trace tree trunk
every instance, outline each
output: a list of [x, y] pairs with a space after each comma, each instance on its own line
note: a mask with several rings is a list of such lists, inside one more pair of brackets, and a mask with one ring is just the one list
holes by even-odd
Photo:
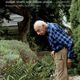
[[30, 14], [28, 17], [24, 17], [24, 20], [18, 23], [18, 28], [20, 39], [21, 40], [24, 42], [27, 42], [27, 35], [29, 31], [30, 25]]

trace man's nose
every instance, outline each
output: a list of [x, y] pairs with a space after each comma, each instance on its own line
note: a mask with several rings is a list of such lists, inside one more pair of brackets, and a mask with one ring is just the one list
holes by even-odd
[[36, 33], [39, 35], [40, 35], [40, 33]]

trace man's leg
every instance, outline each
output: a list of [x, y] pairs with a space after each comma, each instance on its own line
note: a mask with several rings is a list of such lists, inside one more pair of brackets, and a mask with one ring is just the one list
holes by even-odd
[[56, 53], [55, 53], [54, 57], [55, 69], [55, 80], [68, 80], [68, 76], [67, 65], [67, 50], [68, 49], [64, 48], [63, 49]]

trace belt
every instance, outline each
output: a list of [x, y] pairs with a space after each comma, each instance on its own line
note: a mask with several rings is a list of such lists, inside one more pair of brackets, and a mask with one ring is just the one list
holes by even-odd
[[55, 52], [58, 52], [64, 48], [65, 47], [60, 47], [60, 48], [55, 50]]

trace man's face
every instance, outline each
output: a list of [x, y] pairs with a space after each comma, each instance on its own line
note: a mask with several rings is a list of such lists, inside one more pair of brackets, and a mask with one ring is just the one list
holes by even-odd
[[45, 35], [46, 31], [46, 26], [42, 25], [43, 26], [37, 26], [34, 30], [36, 31], [37, 35], [41, 35], [41, 36]]

